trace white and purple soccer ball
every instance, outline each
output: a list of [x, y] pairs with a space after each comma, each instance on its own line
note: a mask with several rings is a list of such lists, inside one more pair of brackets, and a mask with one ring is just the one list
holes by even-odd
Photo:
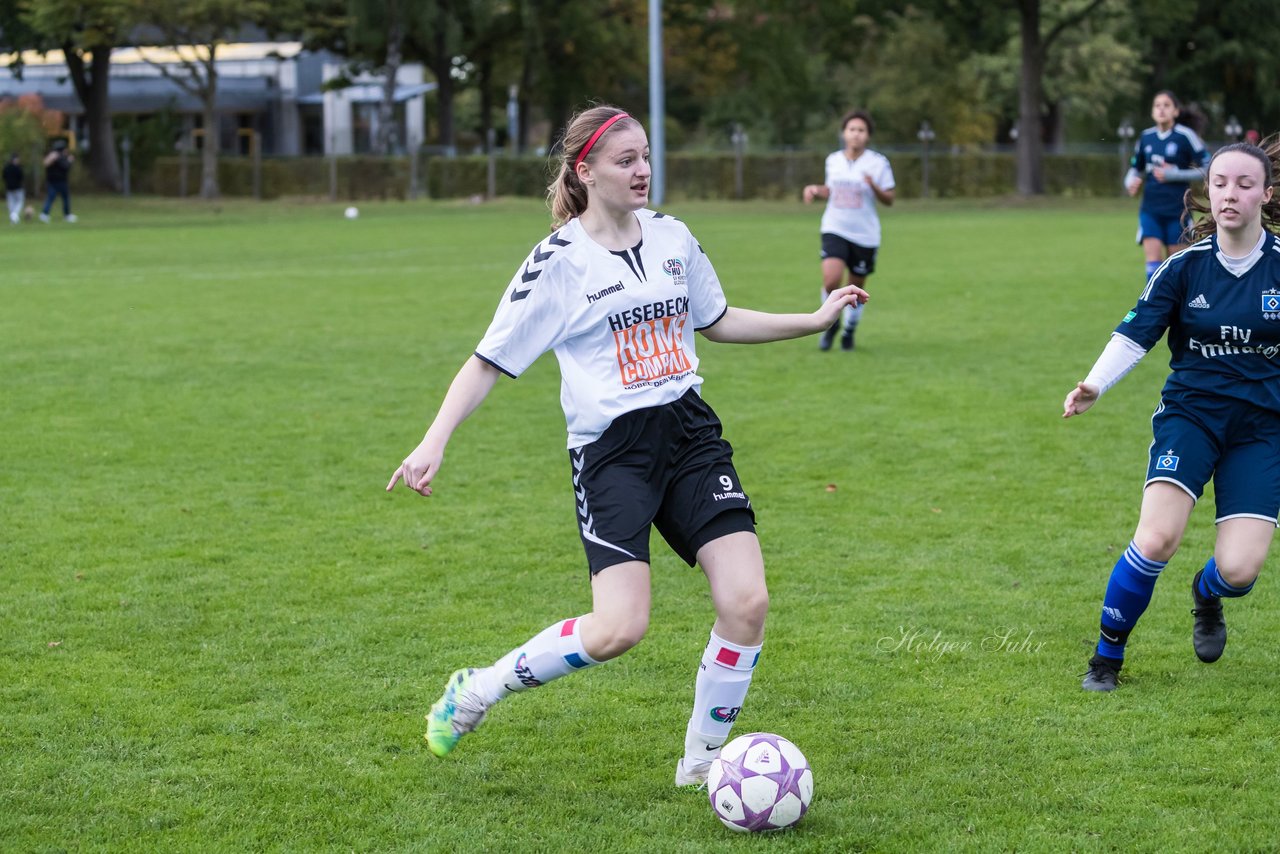
[[708, 793], [715, 815], [729, 828], [736, 831], [763, 831], [787, 828], [797, 823], [808, 809], [813, 793], [813, 775], [805, 756], [791, 741], [773, 733], [751, 733], [736, 738], [723, 747], [719, 756], [711, 764], [708, 777]]

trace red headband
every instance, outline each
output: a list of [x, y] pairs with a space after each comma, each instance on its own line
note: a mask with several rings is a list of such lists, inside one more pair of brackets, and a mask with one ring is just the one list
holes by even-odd
[[604, 122], [590, 138], [581, 151], [575, 162], [574, 169], [581, 164], [599, 138], [616, 122], [625, 118], [631, 118], [625, 111], [614, 115]]

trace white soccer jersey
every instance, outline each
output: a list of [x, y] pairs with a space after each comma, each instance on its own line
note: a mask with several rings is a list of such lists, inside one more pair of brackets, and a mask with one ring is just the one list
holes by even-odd
[[879, 247], [881, 240], [881, 228], [876, 209], [876, 197], [864, 177], [869, 176], [881, 190], [893, 189], [896, 185], [888, 158], [867, 148], [856, 160], [849, 160], [842, 149], [827, 156], [825, 168], [825, 183], [831, 192], [821, 222], [821, 232], [833, 234], [858, 245], [869, 248]]
[[562, 374], [561, 400], [568, 428], [568, 448], [580, 447], [597, 439], [616, 417], [632, 410], [670, 403], [701, 384], [695, 348], [695, 331], [715, 324], [728, 308], [715, 270], [688, 229], [682, 222], [647, 209], [636, 213], [643, 237], [631, 250], [610, 251], [593, 241], [575, 218], [537, 245], [513, 278], [475, 355], [511, 377], [518, 377], [545, 351], [554, 349]]

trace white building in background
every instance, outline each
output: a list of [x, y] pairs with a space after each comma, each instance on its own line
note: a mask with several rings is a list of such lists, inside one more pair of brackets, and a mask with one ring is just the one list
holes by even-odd
[[[322, 109], [323, 154], [361, 153], [370, 150], [379, 130], [379, 108], [384, 95], [384, 78], [366, 74], [352, 80], [352, 85], [337, 89], [322, 87], [322, 91], [300, 96], [298, 102], [304, 108], [320, 105]], [[424, 142], [425, 112], [425, 95], [436, 88], [436, 84], [424, 82], [424, 67], [420, 64], [408, 64], [399, 69], [396, 82], [394, 120], [397, 126], [394, 137], [398, 151], [414, 150]], [[322, 82], [327, 84], [343, 76], [344, 64], [331, 58], [321, 65]]]
[[[343, 77], [343, 59], [329, 53], [304, 51], [300, 42], [247, 42], [219, 46], [217, 56], [217, 137], [221, 152], [248, 154], [249, 139], [256, 133], [265, 155], [354, 154], [369, 152], [376, 136], [378, 105], [384, 93], [381, 78], [364, 75], [344, 89], [329, 89], [324, 85]], [[181, 58], [196, 56], [194, 48], [118, 48], [113, 51], [109, 92], [112, 115], [154, 115], [168, 110], [182, 118], [184, 128], [199, 128], [202, 121], [202, 103], [155, 67], [159, 63], [179, 77], [186, 74]], [[24, 52], [20, 80], [9, 67], [17, 56], [0, 54], [0, 99], [34, 93], [40, 95], [46, 106], [64, 113], [79, 146], [89, 145], [83, 108], [75, 93], [61, 50], [43, 54]], [[437, 87], [426, 81], [422, 64], [405, 64], [398, 73], [395, 94], [396, 147], [401, 151], [413, 149], [424, 141], [426, 96]]]

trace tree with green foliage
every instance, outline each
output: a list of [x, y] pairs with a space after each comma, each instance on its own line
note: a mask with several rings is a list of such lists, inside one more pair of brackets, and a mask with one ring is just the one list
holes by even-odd
[[[218, 133], [217, 95], [219, 78], [217, 56], [219, 47], [229, 42], [247, 26], [256, 26], [268, 33], [300, 29], [310, 8], [303, 0], [126, 0], [139, 19], [149, 24], [134, 35], [134, 43], [143, 58], [163, 76], [199, 100], [202, 107], [202, 128], [205, 136], [201, 154], [201, 197], [215, 198], [220, 194], [217, 171], [219, 142]], [[157, 48], [167, 49], [168, 55], [161, 54]]]
[[24, 17], [32, 30], [44, 36], [47, 44], [56, 44], [62, 51], [76, 95], [84, 109], [88, 136], [87, 166], [92, 179], [100, 188], [117, 191], [122, 187], [116, 149], [110, 99], [111, 56], [113, 49], [122, 43], [132, 20], [129, 0], [41, 0], [24, 4]]
[[1135, 0], [1131, 10], [1134, 43], [1140, 47], [1151, 72], [1142, 80], [1147, 98], [1161, 88], [1173, 89], [1184, 101], [1199, 102], [1212, 116], [1215, 132], [1222, 133], [1221, 122], [1234, 114], [1247, 128], [1280, 129], [1280, 66], [1274, 46], [1280, 43], [1280, 18], [1275, 0]]
[[16, 98], [0, 98], [0, 155], [6, 159], [11, 152], [28, 159], [32, 170], [45, 152], [49, 136], [58, 132], [64, 118], [59, 111], [46, 109], [39, 95], [29, 94]]
[[366, 70], [379, 72], [383, 77], [382, 96], [379, 103], [377, 128], [372, 144], [374, 153], [391, 154], [397, 147], [397, 129], [394, 118], [396, 81], [399, 71], [405, 60], [406, 45], [425, 25], [435, 0], [347, 0], [347, 12], [345, 20], [345, 55], [350, 62], [350, 70], [355, 73]]
[[218, 197], [220, 193], [217, 171], [219, 143], [217, 101], [218, 84], [217, 51], [241, 26], [257, 17], [265, 17], [269, 10], [266, 0], [132, 0], [141, 18], [149, 24], [134, 40], [140, 56], [166, 79], [199, 100], [202, 110], [202, 130], [200, 195], [208, 200]]
[[[848, 58], [834, 64], [830, 73], [834, 98], [828, 113], [834, 116], [853, 106], [868, 108], [877, 124], [877, 136], [907, 141], [916, 139], [921, 123], [928, 121], [940, 141], [955, 145], [985, 144], [994, 138], [996, 105], [995, 82], [989, 68], [967, 46], [953, 39], [942, 23], [912, 7], [901, 13], [891, 13], [879, 22], [865, 18], [858, 22], [862, 29], [856, 41], [858, 49], [848, 51]], [[829, 139], [835, 141], [834, 118], [825, 125]]]
[[478, 120], [476, 129], [480, 140], [487, 152], [489, 148], [489, 134], [497, 104], [503, 101], [502, 95], [506, 88], [503, 81], [512, 82], [518, 79], [522, 65], [519, 60], [521, 39], [517, 3], [513, 0], [468, 0], [463, 4], [460, 19], [463, 50], [460, 66], [461, 71], [470, 68], [478, 98]]

